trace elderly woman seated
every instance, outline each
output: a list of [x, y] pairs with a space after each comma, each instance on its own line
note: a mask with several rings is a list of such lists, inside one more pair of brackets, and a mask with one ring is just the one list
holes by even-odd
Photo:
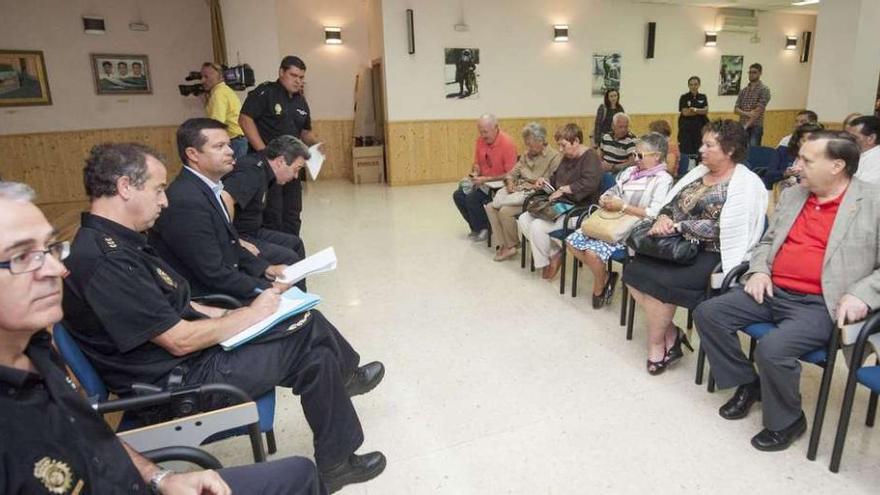
[[689, 172], [670, 190], [659, 211], [648, 209], [648, 215], [656, 218], [649, 232], [651, 236], [682, 236], [684, 240], [700, 244], [700, 250], [692, 264], [686, 265], [637, 254], [624, 270], [623, 280], [647, 315], [648, 345], [647, 370], [651, 375], [659, 374], [683, 356], [682, 343], [690, 348], [686, 334], [672, 322], [677, 306], [693, 309], [704, 299], [710, 275], [720, 260], [723, 273], [728, 272], [747, 258], [747, 253], [759, 240], [763, 232], [768, 196], [762, 180], [742, 164], [747, 152], [747, 134], [740, 124], [732, 120], [715, 120], [704, 127], [700, 151], [702, 163]]
[[[564, 201], [577, 206], [591, 204], [597, 202], [599, 188], [603, 171], [598, 156], [595, 151], [583, 144], [583, 132], [577, 124], [569, 123], [555, 133], [555, 138], [563, 157], [558, 167], [548, 180], [539, 177], [534, 185], [542, 189], [547, 183], [555, 189], [549, 197], [552, 202]], [[564, 215], [560, 215], [551, 221], [537, 217], [528, 212], [522, 214], [517, 221], [519, 230], [532, 244], [532, 254], [536, 268], [543, 268], [542, 278], [552, 280], [560, 267], [561, 245], [549, 236], [550, 232], [562, 228]]]
[[[646, 217], [648, 209], [659, 210], [673, 182], [672, 176], [667, 172], [665, 160], [668, 150], [668, 139], [659, 133], [653, 132], [641, 137], [636, 147], [635, 158], [635, 165], [624, 170], [617, 176], [616, 185], [601, 196], [598, 205], [604, 210], [611, 212], [620, 212], [642, 218]], [[616, 250], [625, 248], [622, 241], [613, 243], [591, 238], [578, 229], [566, 239], [568, 251], [589, 268], [593, 275], [593, 292], [592, 305], [595, 310], [609, 303], [617, 281], [617, 273], [608, 273], [606, 266], [608, 260]]]
[[495, 261], [503, 261], [516, 255], [519, 242], [516, 220], [516, 215], [521, 213], [524, 200], [535, 188], [535, 183], [539, 178], [548, 179], [556, 169], [562, 157], [559, 152], [547, 144], [547, 130], [536, 122], [531, 122], [524, 127], [522, 134], [527, 153], [522, 154], [514, 167], [504, 180], [505, 187], [497, 191], [491, 203], [484, 205], [494, 239], [492, 244], [500, 247], [494, 258]]

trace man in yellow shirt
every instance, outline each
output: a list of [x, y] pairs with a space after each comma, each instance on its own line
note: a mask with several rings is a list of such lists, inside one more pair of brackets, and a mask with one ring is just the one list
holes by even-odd
[[248, 142], [238, 122], [241, 108], [241, 103], [234, 91], [224, 82], [221, 67], [215, 63], [205, 62], [201, 68], [202, 83], [207, 93], [206, 111], [207, 117], [226, 124], [228, 133], [231, 139], [230, 145], [234, 152], [234, 158], [239, 159], [248, 153]]

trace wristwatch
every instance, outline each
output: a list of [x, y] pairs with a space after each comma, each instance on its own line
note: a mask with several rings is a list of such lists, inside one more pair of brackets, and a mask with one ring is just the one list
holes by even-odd
[[173, 473], [173, 471], [161, 467], [151, 476], [149, 483], [150, 492], [154, 495], [161, 495], [160, 484], [164, 478]]

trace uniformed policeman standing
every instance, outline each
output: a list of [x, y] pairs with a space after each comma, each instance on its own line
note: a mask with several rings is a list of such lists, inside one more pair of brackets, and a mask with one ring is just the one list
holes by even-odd
[[256, 398], [281, 385], [300, 396], [303, 412], [313, 432], [316, 463], [330, 492], [346, 484], [366, 481], [379, 475], [386, 465], [382, 452], [355, 454], [365, 437], [350, 397], [368, 392], [382, 380], [385, 368], [378, 361], [358, 367], [359, 357], [342, 335], [319, 311], [313, 310], [285, 319], [261, 337], [226, 352], [218, 344], [271, 315], [277, 309], [281, 295], [275, 287], [264, 290], [250, 305], [230, 312], [189, 301], [190, 287], [182, 276], [156, 255], [141, 233], [151, 227], [168, 203], [164, 192], [167, 172], [155, 151], [138, 144], [118, 143], [95, 146], [90, 153], [84, 172], [91, 211], [83, 213], [82, 225], [75, 238], [67, 265], [71, 273], [64, 280], [64, 316], [70, 330], [111, 391], [118, 394], [129, 393], [133, 382], [164, 386], [175, 367], [184, 366], [183, 384], [228, 382]]
[[[688, 92], [680, 96], [679, 102], [678, 137], [681, 155], [696, 155], [702, 143], [702, 129], [709, 121], [708, 116], [708, 100], [706, 95], [699, 92], [701, 82], [699, 76], [693, 76], [688, 79]], [[684, 170], [679, 173], [683, 175]]]
[[[306, 64], [297, 56], [286, 56], [281, 62], [278, 79], [273, 82], [264, 82], [249, 93], [240, 112], [239, 123], [247, 138], [252, 151], [262, 151], [269, 141], [281, 135], [291, 135], [299, 138], [310, 147], [319, 142], [312, 131], [310, 110], [303, 93]], [[264, 224], [268, 228], [290, 233], [299, 236], [301, 225], [302, 195], [302, 181], [304, 174], [298, 179], [290, 182], [284, 186], [275, 185], [270, 189]]]

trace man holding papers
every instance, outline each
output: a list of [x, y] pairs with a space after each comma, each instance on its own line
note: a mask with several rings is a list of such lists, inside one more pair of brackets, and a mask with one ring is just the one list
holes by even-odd
[[250, 154], [236, 161], [232, 172], [223, 177], [224, 190], [220, 193], [227, 209], [233, 217], [233, 223], [241, 238], [255, 245], [259, 250], [258, 256], [273, 264], [283, 264], [288, 265], [305, 258], [305, 248], [300, 238], [296, 235], [263, 227], [264, 212], [267, 204], [267, 192], [273, 184], [283, 185], [296, 178], [310, 154], [305, 144], [297, 138], [289, 135], [282, 135], [270, 141], [264, 150]]
[[[151, 244], [165, 261], [188, 281], [195, 295], [221, 293], [246, 301], [254, 298], [260, 291], [273, 286], [272, 281], [280, 275], [286, 265], [296, 261], [292, 258], [273, 264], [249, 252], [239, 241], [239, 234], [233, 225], [231, 212], [227, 210], [221, 198], [223, 187], [221, 178], [232, 170], [234, 161], [224, 124], [209, 118], [194, 118], [184, 122], [177, 130], [177, 148], [184, 168], [168, 188], [169, 205], [149, 232]], [[290, 286], [276, 283], [275, 287], [283, 291]]]
[[281, 296], [276, 288], [265, 289], [249, 306], [230, 311], [190, 302], [190, 284], [170, 265], [157, 256], [141, 233], [151, 227], [168, 203], [165, 193], [166, 171], [156, 152], [137, 144], [107, 144], [94, 147], [84, 169], [85, 189], [91, 203], [89, 212], [84, 214], [67, 263], [70, 273], [64, 281], [64, 311], [66, 324], [113, 393], [130, 394], [133, 382], [165, 386], [173, 369], [183, 368], [183, 384], [223, 382], [235, 385], [256, 398], [277, 386], [287, 387], [300, 396], [303, 409], [314, 436], [315, 459], [325, 484], [331, 492], [345, 485], [366, 481], [379, 475], [385, 467], [385, 457], [379, 451], [357, 456], [354, 452], [363, 443], [363, 433], [350, 397], [368, 392], [381, 381], [385, 367], [377, 361], [358, 368], [359, 356], [333, 325], [314, 309], [285, 318], [265, 333], [227, 352], [218, 345], [276, 313]]

